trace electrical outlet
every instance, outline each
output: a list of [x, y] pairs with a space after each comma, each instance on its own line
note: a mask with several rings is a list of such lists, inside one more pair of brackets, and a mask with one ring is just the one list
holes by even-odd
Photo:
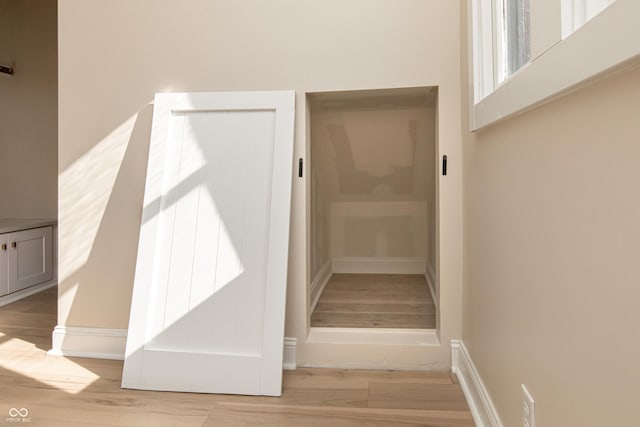
[[524, 427], [535, 427], [535, 403], [533, 398], [523, 383], [522, 385], [522, 418]]

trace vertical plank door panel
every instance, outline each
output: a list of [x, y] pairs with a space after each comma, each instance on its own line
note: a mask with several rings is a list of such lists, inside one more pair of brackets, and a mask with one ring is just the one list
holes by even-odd
[[156, 96], [138, 256], [122, 384], [124, 388], [261, 395], [281, 395], [282, 357], [293, 150], [294, 91], [274, 92], [241, 92], [160, 94]]

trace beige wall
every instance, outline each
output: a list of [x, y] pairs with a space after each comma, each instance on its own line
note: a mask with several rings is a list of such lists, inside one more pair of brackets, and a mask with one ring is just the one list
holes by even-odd
[[13, 30], [12, 17], [13, 1], [7, 0], [0, 0], [0, 60], [3, 65], [10, 65], [13, 60], [13, 38], [12, 34]]
[[331, 253], [333, 258], [361, 258], [375, 259], [404, 258], [413, 259], [422, 263], [426, 256], [427, 250], [427, 201], [408, 201], [404, 202], [350, 202], [332, 203], [331, 208]]
[[465, 318], [463, 339], [506, 427], [520, 425], [521, 399], [520, 384], [526, 384], [536, 401], [537, 426], [640, 426], [637, 398], [640, 394], [638, 329], [640, 213], [639, 183], [640, 135], [640, 68], [636, 67], [602, 80], [551, 103], [477, 133], [465, 142]]
[[[426, 181], [426, 244], [427, 244], [425, 261], [426, 273], [432, 292], [436, 291], [434, 297], [437, 307], [439, 303], [439, 280], [437, 280], [438, 242], [438, 221], [439, 197], [437, 189], [440, 175], [440, 155], [438, 155], [438, 137], [439, 133], [438, 124], [438, 109], [436, 105], [434, 109], [433, 120], [433, 131], [434, 139], [432, 147], [428, 151], [427, 158], [428, 164], [425, 168], [430, 171]], [[462, 188], [457, 188], [460, 199]], [[462, 205], [457, 209], [462, 210]], [[460, 223], [457, 227], [461, 227]], [[462, 256], [461, 252], [458, 256]]]
[[17, 217], [38, 217], [57, 218], [57, 49], [56, 0], [0, 0], [0, 65], [11, 65], [15, 60], [15, 75], [0, 74], [0, 198], [0, 218]]
[[[460, 160], [459, 4], [450, 0], [314, 1], [287, 0], [238, 2], [233, 0], [146, 1], [142, 0], [59, 0], [60, 55], [60, 109], [59, 132], [60, 252], [59, 323], [65, 325], [112, 328], [127, 328], [136, 253], [151, 116], [148, 105], [156, 91], [180, 91], [293, 89], [297, 91], [295, 159], [307, 153], [305, 92], [396, 87], [439, 86], [440, 117], [439, 137], [451, 156]], [[308, 243], [305, 211], [307, 192], [305, 180], [294, 177], [287, 304], [286, 335], [298, 338], [299, 358], [304, 363], [307, 326], [307, 291], [309, 276], [306, 253]], [[458, 272], [461, 237], [459, 215], [447, 215], [447, 243], [440, 260], [448, 265], [443, 280], [444, 346], [419, 351], [425, 366], [448, 366], [449, 360], [448, 338], [459, 337], [461, 276]], [[448, 183], [454, 191], [443, 201], [444, 209], [460, 208], [461, 173], [455, 172]], [[354, 348], [344, 349], [344, 355], [354, 355]], [[377, 356], [364, 348], [365, 356]]]
[[311, 233], [310, 237], [311, 241], [310, 264], [311, 281], [313, 281], [321, 270], [330, 262], [330, 236], [331, 222], [330, 205], [326, 196], [326, 192], [322, 183], [318, 177], [317, 167], [311, 162], [311, 187], [310, 195], [311, 199], [310, 214]]
[[[435, 109], [431, 107], [382, 107], [376, 105], [349, 109], [341, 107], [311, 113], [311, 141], [312, 161], [317, 177], [319, 194], [314, 196], [312, 183], [312, 202], [318, 197], [330, 205], [330, 254], [332, 258], [412, 258], [422, 260], [430, 257], [427, 253], [434, 235], [428, 232], [429, 214], [434, 212], [435, 197], [432, 190], [435, 182]], [[317, 244], [312, 240], [312, 248]]]
[[374, 107], [342, 111], [324, 111], [311, 113], [312, 127], [311, 146], [314, 154], [312, 160], [317, 166], [319, 174], [331, 202], [376, 202], [399, 201], [425, 201], [427, 197], [427, 183], [433, 180], [433, 155], [435, 140], [435, 109], [431, 107], [396, 108]]

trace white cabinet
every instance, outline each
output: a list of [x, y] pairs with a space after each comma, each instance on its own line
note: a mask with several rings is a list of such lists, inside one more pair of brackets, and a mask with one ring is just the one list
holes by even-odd
[[10, 233], [0, 234], [0, 295], [9, 294], [53, 279], [53, 235], [51, 226], [44, 227], [15, 231]]

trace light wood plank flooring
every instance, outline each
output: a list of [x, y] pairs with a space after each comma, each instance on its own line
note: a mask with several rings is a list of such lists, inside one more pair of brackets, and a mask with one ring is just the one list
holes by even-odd
[[326, 369], [302, 369], [284, 372], [284, 395], [280, 398], [141, 391], [120, 389], [122, 362], [105, 360], [45, 356], [45, 352], [50, 346], [50, 334], [56, 322], [55, 309], [56, 290], [52, 289], [0, 309], [0, 421], [7, 417], [11, 408], [27, 408], [31, 426], [63, 427], [76, 426], [238, 426], [254, 425], [273, 426], [473, 426], [472, 418], [455, 377], [446, 372], [370, 371]]
[[379, 328], [415, 328], [432, 329], [436, 327], [435, 316], [435, 306], [424, 276], [418, 275], [361, 274], [333, 274], [322, 293], [312, 314], [311, 327]]

